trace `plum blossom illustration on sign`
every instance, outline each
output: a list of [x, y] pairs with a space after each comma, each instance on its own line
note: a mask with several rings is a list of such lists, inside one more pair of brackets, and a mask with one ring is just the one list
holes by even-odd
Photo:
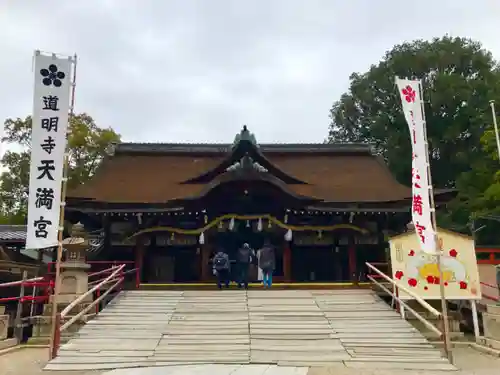
[[402, 93], [405, 97], [405, 99], [408, 103], [415, 102], [416, 95], [416, 91], [409, 85], [402, 90]]
[[[414, 249], [410, 249], [407, 254], [406, 267], [404, 271], [400, 269], [395, 271], [394, 276], [396, 280], [402, 280], [406, 276], [406, 283], [411, 287], [417, 287], [419, 283], [425, 283], [424, 290], [428, 290], [430, 285], [440, 285], [439, 270], [435, 258], [422, 251], [417, 251]], [[442, 274], [444, 286], [449, 286], [449, 283], [456, 282], [461, 290], [468, 289], [467, 275], [465, 267], [458, 259], [459, 253], [455, 248], [451, 248], [441, 259], [442, 265]]]
[[53, 85], [56, 87], [61, 87], [62, 85], [62, 81], [66, 76], [64, 72], [58, 70], [58, 66], [54, 64], [50, 64], [47, 69], [44, 68], [40, 70], [40, 73], [42, 77], [43, 77], [42, 82], [45, 86], [49, 86]]

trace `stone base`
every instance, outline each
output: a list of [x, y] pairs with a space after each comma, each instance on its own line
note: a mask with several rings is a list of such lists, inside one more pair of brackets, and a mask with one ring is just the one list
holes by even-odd
[[0, 341], [0, 350], [8, 349], [9, 348], [17, 345], [17, 339], [13, 338], [9, 338], [11, 339], [5, 339]]
[[485, 339], [486, 343], [486, 346], [490, 347], [496, 350], [500, 350], [500, 340], [496, 340], [488, 338]]
[[9, 319], [9, 315], [0, 315], [0, 341], [6, 339], [8, 334]]
[[[32, 337], [27, 341], [30, 343], [44, 344], [49, 342], [52, 331], [51, 325], [52, 321], [52, 305], [47, 303], [44, 307], [44, 311], [42, 316], [32, 318], [31, 322], [33, 325]], [[92, 311], [84, 315], [77, 321], [70, 326], [62, 335], [61, 340], [63, 342], [74, 335], [84, 325], [95, 316], [95, 311]], [[67, 317], [62, 323], [66, 322], [90, 305], [89, 303], [77, 305], [71, 312], [71, 315]], [[61, 312], [69, 304], [62, 304], [58, 304], [58, 312]]]
[[487, 311], [482, 314], [483, 319], [484, 335], [486, 340], [486, 344], [491, 347], [495, 349], [500, 349], [500, 305], [487, 305]]

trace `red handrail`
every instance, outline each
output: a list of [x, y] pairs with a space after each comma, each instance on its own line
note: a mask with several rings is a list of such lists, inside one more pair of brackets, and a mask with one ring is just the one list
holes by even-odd
[[10, 282], [0, 283], [0, 288], [2, 287], [6, 287], [17, 286], [17, 285], [21, 286], [21, 285], [26, 283], [39, 281], [44, 279], [44, 277], [35, 277], [37, 278], [33, 278], [25, 280], [21, 280]]
[[[487, 299], [490, 300], [499, 302], [500, 300], [500, 298], [498, 297], [493, 296], [489, 294], [482, 293], [482, 296]], [[500, 295], [500, 291], [498, 287], [498, 285], [495, 285], [484, 282], [480, 282], [481, 285], [487, 287], [497, 290], [499, 293], [498, 294]]]

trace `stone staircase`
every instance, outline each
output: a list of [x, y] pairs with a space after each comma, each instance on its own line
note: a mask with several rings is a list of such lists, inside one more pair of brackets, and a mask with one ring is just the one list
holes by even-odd
[[190, 364], [265, 364], [284, 366], [338, 366], [356, 368], [382, 368], [436, 370], [455, 370], [427, 340], [414, 328], [369, 290], [257, 290], [243, 291], [230, 289], [219, 291], [125, 291], [116, 298], [93, 320], [88, 323], [67, 343], [60, 348], [59, 355], [46, 366], [46, 370], [88, 370]]

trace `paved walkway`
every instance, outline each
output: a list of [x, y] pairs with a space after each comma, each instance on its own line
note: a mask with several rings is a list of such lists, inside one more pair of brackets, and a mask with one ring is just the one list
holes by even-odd
[[223, 290], [219, 291], [140, 291], [125, 292], [94, 319], [81, 329], [77, 337], [61, 347], [59, 356], [45, 367], [54, 370], [99, 370], [183, 364], [264, 364], [267, 371], [280, 371], [286, 375], [286, 368], [273, 370], [269, 365], [278, 365], [283, 367], [338, 366], [358, 369], [375, 368], [450, 370], [455, 369], [411, 325], [404, 321], [382, 301], [368, 290], [326, 291], [286, 290], [267, 290], [253, 291]]

